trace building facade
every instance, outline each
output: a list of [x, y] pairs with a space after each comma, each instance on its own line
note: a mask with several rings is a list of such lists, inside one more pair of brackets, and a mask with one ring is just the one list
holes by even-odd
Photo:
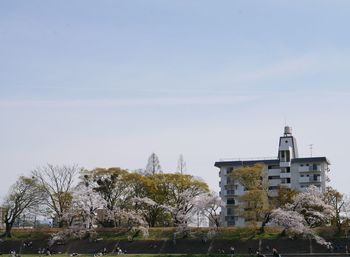
[[298, 154], [297, 142], [295, 138], [292, 134], [291, 128], [286, 126], [284, 129], [284, 135], [280, 137], [277, 158], [263, 159], [221, 161], [215, 162], [215, 166], [219, 168], [220, 184], [220, 196], [227, 205], [221, 209], [221, 222], [223, 226], [241, 226], [245, 224], [244, 218], [240, 217], [236, 211], [239, 204], [239, 197], [244, 194], [244, 187], [232, 179], [230, 175], [234, 170], [244, 166], [250, 166], [258, 163], [263, 164], [264, 173], [268, 181], [269, 190], [269, 194], [273, 196], [277, 195], [277, 190], [281, 187], [288, 187], [298, 191], [302, 191], [310, 185], [314, 185], [324, 192], [326, 187], [327, 174], [330, 163], [326, 157], [314, 157], [300, 158]]

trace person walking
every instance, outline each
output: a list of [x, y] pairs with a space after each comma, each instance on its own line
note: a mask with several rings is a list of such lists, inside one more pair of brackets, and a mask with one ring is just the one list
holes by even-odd
[[235, 253], [235, 249], [232, 245], [230, 248], [230, 253], [231, 255], [229, 256], [234, 257]]
[[273, 248], [272, 252], [272, 256], [275, 257], [280, 257], [282, 256], [278, 253], [277, 249]]

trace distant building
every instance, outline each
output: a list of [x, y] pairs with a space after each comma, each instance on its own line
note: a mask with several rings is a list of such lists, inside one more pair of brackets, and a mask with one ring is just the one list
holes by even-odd
[[329, 169], [330, 163], [326, 157], [315, 157], [299, 158], [296, 139], [292, 135], [292, 130], [287, 125], [284, 129], [284, 135], [280, 137], [277, 158], [244, 160], [217, 161], [214, 165], [220, 169], [219, 173], [220, 177], [220, 195], [227, 206], [222, 208], [221, 214], [222, 226], [241, 226], [245, 224], [244, 218], [240, 217], [237, 212], [235, 207], [239, 205], [239, 198], [244, 192], [244, 187], [228, 176], [233, 171], [243, 166], [253, 165], [259, 163], [264, 164], [264, 171], [268, 178], [269, 192], [272, 195], [277, 195], [278, 188], [283, 187], [288, 187], [300, 191], [302, 191], [310, 185], [314, 185], [324, 192], [326, 185], [326, 173]]

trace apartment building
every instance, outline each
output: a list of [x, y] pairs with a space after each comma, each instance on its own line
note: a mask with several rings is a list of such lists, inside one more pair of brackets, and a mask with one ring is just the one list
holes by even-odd
[[278, 188], [283, 187], [288, 187], [296, 190], [301, 191], [311, 185], [319, 187], [321, 191], [325, 191], [327, 175], [330, 163], [326, 157], [313, 157], [299, 158], [296, 138], [292, 134], [292, 128], [287, 126], [284, 129], [284, 134], [280, 137], [278, 150], [278, 154], [276, 158], [261, 158], [246, 160], [226, 160], [215, 162], [215, 167], [219, 167], [220, 185], [220, 195], [226, 204], [222, 209], [221, 214], [221, 221], [223, 226], [241, 226], [245, 224], [244, 218], [240, 217], [237, 212], [235, 207], [239, 204], [239, 196], [245, 193], [242, 185], [232, 179], [230, 175], [234, 170], [244, 166], [248, 166], [260, 163], [264, 166], [264, 172], [268, 180], [269, 192], [272, 196], [277, 195]]

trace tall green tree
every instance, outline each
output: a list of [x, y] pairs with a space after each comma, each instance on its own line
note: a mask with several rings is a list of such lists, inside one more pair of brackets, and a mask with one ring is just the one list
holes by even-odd
[[264, 164], [256, 164], [251, 166], [244, 166], [240, 168], [233, 171], [232, 176], [234, 180], [239, 182], [243, 186], [245, 190], [244, 194], [239, 197], [239, 202], [241, 203], [238, 208], [240, 215], [244, 217], [247, 222], [255, 226], [259, 223], [261, 223], [261, 232], [263, 232], [265, 226], [269, 220], [272, 208], [269, 197], [268, 190], [268, 182], [265, 174], [264, 173]]
[[327, 187], [325, 192], [324, 195], [324, 199], [325, 203], [332, 206], [334, 210], [334, 212], [333, 216], [331, 220], [331, 224], [337, 228], [337, 232], [340, 233], [342, 229], [343, 225], [344, 219], [341, 214], [344, 210], [343, 210], [345, 203], [344, 197], [343, 196], [340, 192], [335, 189], [331, 187]]
[[157, 179], [159, 188], [164, 193], [167, 205], [171, 206], [170, 207], [173, 223], [176, 226], [182, 223], [185, 216], [189, 214], [193, 210], [195, 203], [190, 200], [203, 193], [209, 192], [209, 188], [207, 184], [202, 180], [191, 175], [186, 174], [174, 173], [161, 174], [155, 175], [155, 179]]
[[116, 227], [116, 226], [120, 225], [121, 220], [115, 214], [121, 210], [128, 208], [129, 203], [131, 202], [127, 200], [131, 198], [131, 190], [128, 184], [125, 179], [129, 171], [116, 167], [106, 169], [104, 168], [97, 168], [91, 171], [88, 176], [91, 176], [93, 184], [93, 190], [99, 194], [104, 201], [106, 210], [108, 214], [107, 224], [105, 219], [100, 221], [106, 226], [112, 226]]
[[21, 176], [16, 182], [15, 184], [11, 186], [10, 190], [3, 203], [3, 221], [5, 224], [5, 231], [3, 235], [5, 237], [11, 237], [11, 231], [14, 224], [17, 219], [24, 213], [29, 212], [33, 212], [38, 209], [39, 205], [43, 199], [42, 191], [39, 187], [35, 178], [32, 178]]
[[277, 196], [270, 194], [268, 186], [268, 179], [265, 171], [264, 164], [258, 164], [260, 163], [250, 166], [244, 166], [234, 171], [231, 175], [232, 178], [240, 183], [245, 189], [245, 191], [243, 195], [239, 197], [239, 200], [242, 204], [238, 207], [241, 214], [248, 222], [254, 225], [260, 223], [260, 233], [264, 233], [265, 226], [268, 224], [271, 219], [271, 214], [273, 210], [282, 206], [288, 203], [292, 203], [294, 198], [297, 194], [297, 191], [284, 187], [280, 187], [277, 191]]

